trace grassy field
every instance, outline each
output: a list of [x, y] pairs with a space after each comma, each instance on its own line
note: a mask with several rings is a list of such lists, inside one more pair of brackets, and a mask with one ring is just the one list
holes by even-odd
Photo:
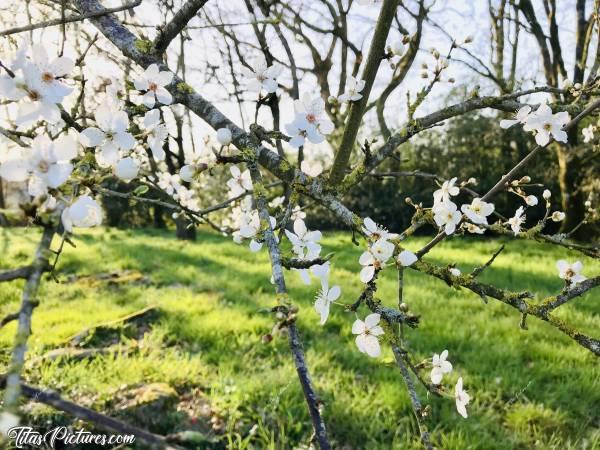
[[[306, 448], [310, 435], [309, 419], [285, 338], [278, 336], [268, 345], [260, 338], [271, 331], [275, 320], [267, 309], [275, 303], [266, 250], [257, 255], [214, 233], [201, 232], [197, 243], [178, 242], [170, 232], [97, 230], [77, 233], [74, 239], [78, 249], [67, 248], [59, 263], [58, 281], [45, 280], [40, 294], [41, 304], [34, 314], [33, 332], [25, 377], [29, 384], [59, 390], [65, 397], [162, 434], [195, 429], [207, 439], [188, 448], [282, 449]], [[446, 449], [600, 449], [600, 367], [595, 357], [541, 321], [530, 319], [528, 332], [519, 329], [520, 317], [514, 310], [492, 300], [487, 305], [471, 292], [453, 290], [443, 283], [409, 270], [405, 277], [405, 298], [412, 311], [422, 315], [421, 327], [408, 333], [410, 346], [419, 360], [448, 349], [455, 370], [447, 380], [453, 384], [461, 375], [472, 398], [469, 420], [460, 418], [451, 399], [430, 398], [430, 428], [437, 446]], [[380, 359], [371, 359], [357, 351], [350, 329], [355, 316], [335, 306], [326, 325], [321, 327], [311, 303], [317, 286], [303, 287], [297, 274], [287, 273], [292, 300], [300, 306], [299, 325], [316, 389], [325, 402], [324, 414], [335, 449], [419, 449], [409, 399], [388, 347]], [[544, 245], [511, 241], [492, 267], [481, 276], [482, 280], [517, 290], [527, 289], [541, 296], [559, 291], [563, 287], [554, 267], [557, 258], [582, 259], [588, 276], [600, 273], [600, 264], [579, 255]], [[358, 258], [361, 249], [351, 246], [348, 234], [332, 234], [324, 240], [324, 253], [336, 252], [331, 279], [342, 287], [341, 303], [353, 303], [361, 291]], [[463, 273], [486, 261], [501, 242], [450, 240], [434, 250], [429, 259], [444, 264], [456, 262]], [[0, 230], [0, 269], [28, 263], [39, 234], [32, 230]], [[585, 332], [599, 336], [600, 294], [593, 291], [564, 307], [559, 314]], [[37, 403], [25, 406], [32, 424], [70, 424], [70, 418]], [[1, 315], [18, 310], [21, 281], [0, 285]], [[15, 327], [13, 323], [0, 330], [1, 370], [5, 371]], [[391, 305], [395, 304], [395, 271], [389, 270], [380, 283], [379, 296]], [[118, 320], [150, 306], [157, 308], [133, 320]], [[415, 251], [426, 241], [415, 239], [408, 246]], [[118, 271], [121, 275], [107, 280], [97, 275]], [[82, 331], [100, 324], [104, 325], [80, 337]]]

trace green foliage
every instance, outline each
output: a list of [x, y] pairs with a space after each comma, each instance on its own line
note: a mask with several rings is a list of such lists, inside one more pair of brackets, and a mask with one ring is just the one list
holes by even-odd
[[[311, 435], [310, 423], [285, 337], [277, 335], [269, 345], [260, 338], [271, 331], [276, 319], [267, 311], [275, 302], [266, 251], [255, 254], [210, 231], [199, 233], [197, 243], [176, 241], [172, 232], [107, 230], [79, 231], [74, 238], [77, 249], [67, 248], [59, 263], [58, 283], [45, 279], [40, 292], [41, 305], [34, 313], [33, 334], [24, 377], [33, 385], [59, 390], [64, 396], [158, 433], [193, 431], [182, 436], [188, 439], [187, 448], [277, 449], [306, 448]], [[406, 332], [417, 362], [447, 348], [455, 370], [447, 380], [450, 391], [459, 375], [472, 398], [467, 421], [458, 416], [452, 399], [422, 397], [431, 408], [430, 428], [438, 449], [575, 449], [600, 447], [598, 404], [600, 400], [600, 368], [595, 357], [546, 324], [530, 318], [528, 331], [519, 330], [519, 314], [491, 299], [487, 306], [475, 294], [450, 288], [442, 282], [410, 270], [405, 273], [405, 300], [411, 311], [422, 315], [421, 327]], [[416, 427], [408, 396], [388, 347], [380, 360], [371, 359], [357, 351], [350, 329], [355, 316], [334, 305], [328, 324], [320, 327], [312, 303], [317, 286], [304, 286], [294, 272], [286, 272], [291, 300], [300, 307], [299, 324], [313, 381], [325, 404], [324, 413], [335, 448], [358, 449], [419, 449]], [[562, 286], [553, 265], [558, 258], [582, 259], [588, 277], [600, 271], [600, 264], [558, 248], [511, 240], [493, 265], [482, 274], [482, 280], [516, 290], [528, 289], [541, 296], [558, 292]], [[40, 358], [86, 328], [118, 319], [150, 305], [158, 306], [158, 312], [138, 324], [112, 325], [114, 331], [85, 341], [86, 348], [118, 345], [120, 349], [82, 358]], [[361, 249], [352, 245], [348, 234], [330, 234], [324, 241], [324, 253], [335, 252], [331, 280], [342, 287], [341, 303], [353, 303], [361, 291], [358, 259]], [[501, 243], [493, 240], [449, 239], [433, 250], [429, 258], [436, 263], [456, 263], [464, 273], [485, 262]], [[39, 234], [32, 230], [0, 229], [0, 269], [27, 263]], [[598, 334], [598, 293], [591, 292], [560, 309], [560, 317], [589, 334]], [[178, 398], [142, 408], [126, 394], [142, 387], [159, 383], [177, 391]], [[39, 425], [71, 423], [70, 418], [47, 407], [27, 406], [27, 423]], [[2, 283], [0, 294], [1, 315], [17, 311], [22, 282]], [[131, 277], [110, 281], [73, 280], [68, 275], [94, 275], [122, 270], [139, 271], [145, 279]], [[390, 307], [396, 303], [396, 276], [392, 269], [383, 275], [378, 296]], [[0, 330], [0, 370], [5, 371], [15, 330], [14, 322]], [[407, 246], [414, 252], [426, 239], [412, 239]]]

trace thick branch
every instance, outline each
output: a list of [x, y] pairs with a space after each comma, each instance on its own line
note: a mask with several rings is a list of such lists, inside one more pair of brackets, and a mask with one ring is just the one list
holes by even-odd
[[[25, 384], [21, 384], [21, 390], [24, 396], [34, 401], [46, 404], [66, 413], [70, 414], [79, 419], [92, 423], [102, 429], [119, 433], [124, 434], [134, 435], [136, 439], [160, 449], [173, 450], [177, 448], [167, 444], [166, 439], [162, 436], [156, 435], [147, 431], [120, 421], [67, 400], [63, 399], [58, 392], [39, 389]], [[7, 382], [6, 377], [0, 378], [0, 388], [5, 387]]]
[[[314, 390], [306, 362], [301, 340], [294, 320], [290, 320], [287, 326], [288, 330], [288, 340], [293, 356], [296, 369], [308, 407], [312, 422], [316, 440], [322, 450], [327, 450], [331, 448], [327, 435], [326, 428], [319, 409], [319, 401]], [[262, 187], [263, 183], [261, 174], [255, 161], [248, 163], [254, 186], [254, 196], [262, 227], [265, 229], [264, 236], [271, 262], [273, 280], [278, 294], [284, 296], [288, 295], [284, 277], [282, 260], [278, 242], [271, 226], [267, 203]]]
[[340, 146], [336, 154], [330, 174], [329, 184], [333, 186], [339, 184], [342, 180], [351, 155], [372, 87], [381, 62], [385, 52], [385, 46], [393, 18], [398, 5], [398, 0], [384, 0], [375, 29], [368, 58], [365, 67], [363, 74], [363, 78], [365, 85], [361, 93], [363, 98], [351, 104], [350, 111]]
[[600, 276], [596, 276], [596, 277], [588, 279], [570, 288], [565, 292], [557, 296], [546, 299], [542, 304], [541, 308], [549, 312], [573, 299], [582, 295], [589, 290], [600, 285]]
[[55, 231], [52, 227], [46, 227], [43, 232], [41, 240], [36, 251], [30, 274], [29, 274], [23, 291], [21, 307], [19, 312], [17, 329], [11, 361], [7, 372], [6, 387], [4, 397], [4, 411], [16, 413], [18, 408], [18, 402], [20, 394], [20, 381], [21, 373], [24, 363], [27, 346], [27, 342], [31, 333], [31, 318], [33, 310], [37, 304], [36, 297], [42, 274], [49, 265], [49, 250]]

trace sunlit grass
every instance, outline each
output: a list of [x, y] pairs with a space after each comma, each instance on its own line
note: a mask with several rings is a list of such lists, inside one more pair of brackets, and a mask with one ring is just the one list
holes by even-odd
[[[167, 383], [182, 394], [196, 388], [223, 423], [214, 448], [297, 448], [308, 443], [312, 431], [285, 338], [278, 336], [268, 345], [260, 339], [273, 329], [274, 318], [268, 310], [275, 302], [266, 251], [256, 254], [214, 233], [201, 232], [197, 243], [177, 241], [169, 232], [99, 230], [78, 232], [74, 239], [78, 249], [67, 248], [60, 260], [58, 278], [64, 282], [69, 274], [90, 275], [120, 270], [137, 270], [149, 279], [149, 283], [91, 284], [85, 280], [72, 283], [45, 281], [39, 294], [41, 304], [34, 314], [30, 361], [64, 344], [68, 338], [93, 325], [108, 322], [153, 304], [160, 310], [139, 342], [123, 333], [118, 344], [135, 350], [99, 355], [84, 359], [43, 359], [28, 363], [25, 376], [31, 384], [60, 390], [65, 396], [114, 414], [111, 399], [120, 388], [145, 383]], [[600, 448], [600, 370], [597, 358], [543, 322], [530, 318], [528, 331], [520, 330], [518, 313], [494, 300], [487, 305], [473, 293], [451, 289], [442, 282], [409, 270], [405, 277], [405, 301], [422, 319], [419, 329], [408, 331], [408, 341], [418, 361], [447, 348], [456, 371], [448, 379], [449, 388], [460, 375], [473, 399], [468, 421], [457, 415], [452, 399], [432, 398], [425, 401], [431, 406], [430, 427], [437, 445], [443, 449]], [[312, 306], [317, 284], [305, 287], [296, 273], [286, 273], [291, 299], [300, 306], [299, 325], [316, 388], [325, 403], [324, 415], [336, 448], [359, 449], [419, 448], [409, 400], [388, 348], [378, 361], [357, 352], [350, 329], [355, 316], [335, 306], [328, 322], [321, 328]], [[563, 287], [554, 267], [556, 259], [582, 259], [588, 276], [600, 273], [600, 264], [580, 255], [545, 245], [511, 241], [492, 267], [485, 271], [480, 280], [518, 291], [529, 290], [541, 297], [558, 291]], [[355, 301], [363, 287], [358, 278], [360, 249], [351, 244], [350, 235], [330, 234], [324, 241], [324, 253], [335, 252], [331, 280], [342, 287], [341, 304]], [[490, 240], [449, 240], [435, 249], [428, 258], [440, 264], [456, 263], [463, 273], [485, 262], [502, 242]], [[28, 263], [38, 235], [35, 230], [0, 229], [0, 269]], [[589, 333], [599, 336], [600, 295], [593, 291], [564, 307], [559, 314], [568, 322]], [[138, 424], [164, 434], [188, 428], [190, 419], [176, 414], [175, 404], [162, 411], [165, 420]], [[0, 285], [0, 303], [3, 315], [18, 310], [21, 281]], [[379, 283], [378, 297], [391, 306], [397, 303], [396, 273], [390, 269]], [[12, 323], [0, 331], [3, 371], [16, 326]], [[46, 408], [31, 411], [31, 418], [40, 424], [52, 411]], [[426, 239], [410, 240], [408, 247], [416, 251]], [[135, 423], [135, 416], [120, 415]], [[54, 414], [53, 420], [67, 420]]]

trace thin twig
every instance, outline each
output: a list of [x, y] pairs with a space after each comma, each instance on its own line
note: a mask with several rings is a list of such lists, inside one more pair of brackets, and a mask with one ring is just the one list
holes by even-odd
[[117, 7], [107, 8], [102, 11], [91, 12], [84, 14], [60, 18], [20, 27], [11, 28], [0, 32], [0, 36], [5, 36], [18, 33], [35, 30], [36, 29], [45, 28], [75, 22], [108, 14], [134, 8], [141, 4], [142, 0], [136, 0], [131, 3]]

